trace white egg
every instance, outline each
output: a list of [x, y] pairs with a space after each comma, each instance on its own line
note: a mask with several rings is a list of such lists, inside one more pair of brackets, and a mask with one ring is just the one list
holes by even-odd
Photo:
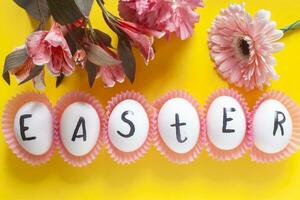
[[137, 101], [131, 99], [127, 99], [117, 104], [110, 114], [108, 124], [108, 135], [111, 142], [116, 148], [123, 152], [131, 152], [136, 150], [140, 148], [144, 144], [147, 139], [150, 125], [148, 116], [143, 106]]
[[83, 102], [77, 102], [68, 106], [64, 111], [61, 117], [60, 122], [60, 136], [64, 146], [69, 153], [75, 156], [83, 156], [89, 153], [95, 146], [99, 138], [101, 127], [100, 120], [97, 112], [93, 106], [87, 103]]
[[182, 98], [174, 98], [165, 102], [165, 103], [161, 108], [159, 112], [158, 119], [158, 125], [159, 133], [162, 139], [167, 146], [173, 151], [179, 154], [187, 153], [195, 147], [200, 136], [200, 119], [197, 111], [190, 102]]
[[280, 152], [288, 145], [292, 136], [292, 130], [293, 128], [291, 116], [286, 108], [282, 103], [278, 101], [273, 99], [269, 99], [261, 103], [257, 109], [254, 115], [253, 122], [253, 130], [255, 146], [263, 152], [271, 154]]
[[30, 102], [23, 105], [17, 112], [14, 119], [14, 130], [16, 138], [20, 145], [29, 153], [35, 155], [42, 155], [48, 152], [52, 145], [53, 141], [53, 127], [52, 116], [47, 106], [42, 103], [38, 102]]
[[246, 117], [243, 109], [239, 102], [235, 98], [228, 96], [220, 96], [215, 99], [210, 105], [207, 114], [206, 118], [207, 134], [209, 139], [211, 143], [219, 149], [224, 150], [230, 150], [234, 149], [239, 146], [242, 142], [245, 136], [246, 132]]

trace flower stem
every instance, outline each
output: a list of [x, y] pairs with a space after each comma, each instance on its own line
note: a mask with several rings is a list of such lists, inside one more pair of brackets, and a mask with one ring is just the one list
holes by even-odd
[[281, 29], [284, 33], [289, 32], [287, 31], [295, 30], [299, 28], [300, 28], [300, 20], [297, 21]]
[[96, 0], [97, 3], [106, 17], [110, 20], [116, 21], [118, 18], [112, 14], [105, 8], [104, 3], [102, 0]]
[[96, 0], [97, 3], [101, 9], [104, 13], [107, 13], [107, 11], [104, 6], [104, 2], [101, 0]]
[[43, 30], [45, 25], [46, 20], [45, 19], [42, 13], [41, 8], [40, 1], [36, 1], [36, 7], [37, 5], [39, 15], [41, 19], [40, 24], [38, 29], [41, 30]]
[[96, 36], [95, 32], [93, 28], [90, 20], [89, 19], [89, 18], [84, 19], [86, 20], [88, 27], [91, 33], [93, 42], [95, 43], [96, 39], [95, 41]]
[[96, 0], [96, 1], [100, 8], [103, 14], [104, 19], [106, 23], [118, 36], [123, 35], [125, 34], [116, 26], [116, 23], [118, 23], [119, 18], [110, 13], [105, 7], [104, 5], [104, 1], [102, 0]]

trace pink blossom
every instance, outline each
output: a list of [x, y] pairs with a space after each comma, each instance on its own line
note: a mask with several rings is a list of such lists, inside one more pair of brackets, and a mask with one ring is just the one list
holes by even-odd
[[213, 60], [220, 75], [231, 83], [240, 87], [244, 87], [249, 90], [257, 87], [258, 88], [262, 89], [264, 85], [269, 85], [271, 79], [277, 79], [278, 75], [275, 71], [274, 67], [276, 63], [275, 59], [271, 54], [281, 50], [285, 46], [281, 43], [277, 42], [283, 35], [282, 31], [276, 29], [276, 23], [270, 20], [270, 12], [265, 10], [259, 10], [253, 18], [246, 11], [243, 4], [233, 4], [228, 7], [230, 8], [223, 9], [219, 15], [215, 19], [209, 32], [209, 43], [210, 53]]
[[146, 27], [152, 29], [163, 31], [167, 33], [168, 36], [171, 33], [175, 33], [177, 37], [179, 37], [184, 40], [191, 36], [193, 33], [195, 23], [199, 22], [199, 14], [194, 11], [198, 7], [203, 7], [204, 5], [202, 0], [120, 0], [119, 5], [119, 10], [120, 16], [126, 20], [133, 22]]
[[[117, 64], [119, 65], [105, 66], [99, 66], [96, 79], [97, 78], [101, 78], [106, 88], [107, 87], [114, 87], [114, 86], [116, 82], [123, 83], [125, 79], [125, 72], [124, 72], [122, 64]], [[100, 45], [106, 52], [110, 54], [113, 58], [118, 59], [118, 55], [113, 51], [107, 47], [105, 46]]]
[[121, 20], [117, 21], [117, 25], [121, 30], [125, 32], [125, 33], [129, 38], [133, 46], [139, 49], [145, 60], [145, 63], [148, 64], [150, 60], [153, 60], [155, 56], [154, 51], [152, 47], [154, 40], [153, 36], [154, 37], [160, 38], [164, 36], [165, 33], [163, 32], [156, 31], [149, 29], [141, 27], [133, 23], [128, 22]]
[[49, 70], [53, 75], [57, 76], [61, 74], [61, 73], [67, 76], [71, 74], [74, 70], [74, 65], [71, 53], [67, 43], [61, 31], [60, 24], [54, 23], [50, 31], [39, 31], [32, 33], [27, 39], [26, 44], [28, 55], [32, 58], [34, 65], [42, 65], [47, 64]]
[[125, 78], [125, 74], [121, 65], [115, 65], [113, 66], [100, 66], [99, 71], [98, 69], [97, 77], [101, 77], [101, 78], [103, 82], [106, 87], [112, 87], [114, 86], [116, 81], [120, 83], [123, 83]]

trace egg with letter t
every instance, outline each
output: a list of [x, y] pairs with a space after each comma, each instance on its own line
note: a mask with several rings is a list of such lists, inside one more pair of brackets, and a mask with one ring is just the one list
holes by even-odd
[[157, 125], [157, 133], [155, 139], [155, 144], [159, 151], [167, 158], [171, 161], [178, 164], [186, 164], [192, 161], [197, 157], [201, 150], [203, 143], [201, 135], [203, 132], [203, 124], [201, 118], [201, 113], [199, 109], [199, 105], [196, 100], [185, 91], [171, 91], [156, 101], [155, 100], [154, 107], [158, 110]]

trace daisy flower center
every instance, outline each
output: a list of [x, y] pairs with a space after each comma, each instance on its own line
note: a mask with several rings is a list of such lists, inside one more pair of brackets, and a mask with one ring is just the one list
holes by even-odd
[[246, 40], [244, 39], [240, 39], [239, 42], [239, 47], [241, 52], [244, 56], [249, 57], [250, 55], [250, 46]]
[[236, 51], [238, 56], [242, 59], [246, 61], [248, 61], [251, 56], [251, 46], [252, 42], [251, 38], [250, 38], [246, 36], [237, 36], [234, 40], [234, 47]]

